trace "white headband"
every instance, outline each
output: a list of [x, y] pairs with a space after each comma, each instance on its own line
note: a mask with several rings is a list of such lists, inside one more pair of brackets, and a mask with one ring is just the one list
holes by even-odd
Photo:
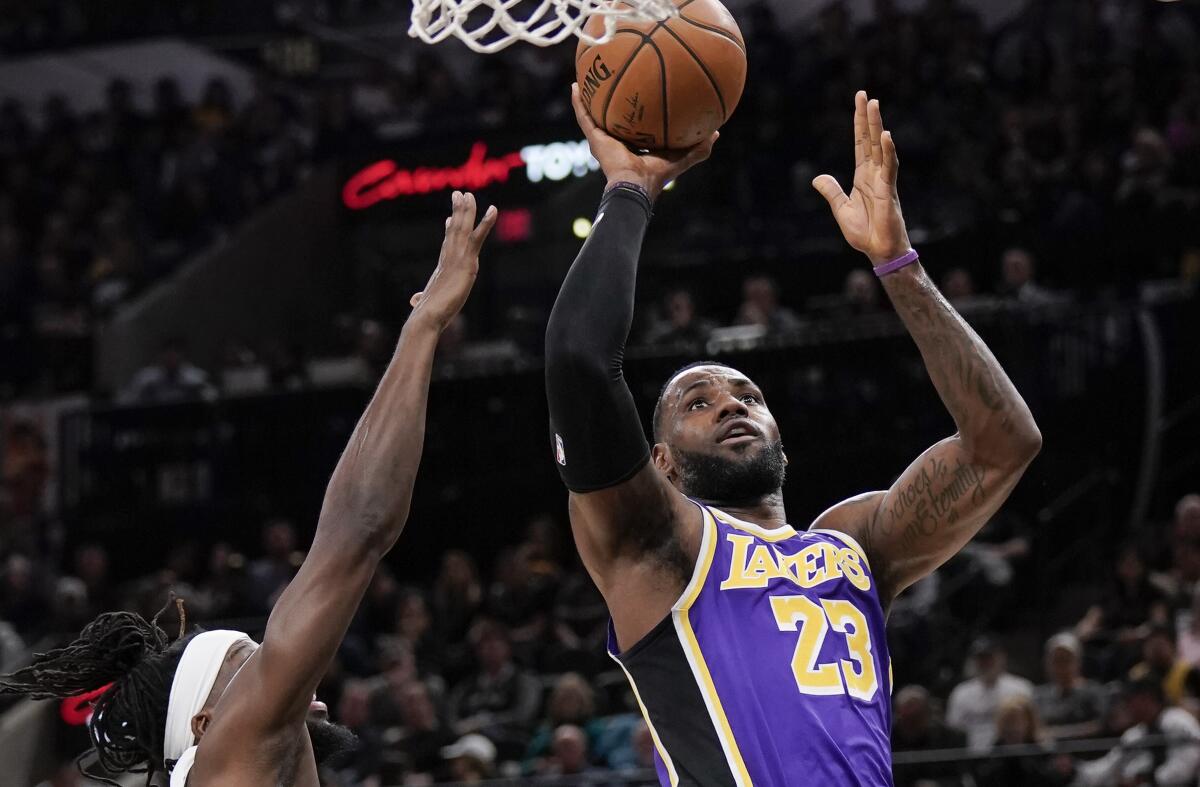
[[185, 648], [171, 686], [165, 730], [163, 752], [164, 761], [179, 760], [196, 743], [191, 724], [194, 716], [203, 709], [230, 648], [238, 642], [251, 639], [244, 633], [226, 630], [206, 631], [194, 637]]

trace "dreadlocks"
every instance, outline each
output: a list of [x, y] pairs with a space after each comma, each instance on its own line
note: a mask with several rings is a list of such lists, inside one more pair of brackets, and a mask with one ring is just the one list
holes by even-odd
[[159, 617], [171, 606], [171, 602], [149, 621], [134, 612], [103, 613], [86, 626], [76, 640], [62, 648], [34, 655], [31, 665], [0, 678], [0, 694], [18, 694], [34, 699], [72, 698], [111, 684], [95, 701], [89, 733], [100, 766], [110, 773], [147, 773], [147, 784], [168, 765], [163, 762], [163, 742], [171, 685], [184, 649], [199, 629], [184, 637], [186, 622], [182, 601], [171, 596], [180, 613], [179, 637], [172, 643], [158, 624]]

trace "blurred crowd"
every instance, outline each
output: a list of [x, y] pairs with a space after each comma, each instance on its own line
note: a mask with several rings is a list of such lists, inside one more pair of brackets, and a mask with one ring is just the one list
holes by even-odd
[[[1200, 495], [1191, 494], [1177, 501], [1173, 520], [1162, 535], [1162, 554], [1153, 558], [1144, 544], [1126, 543], [1117, 550], [1112, 571], [1075, 610], [1082, 612], [1076, 624], [1049, 637], [1040, 645], [1041, 668], [1029, 657], [1022, 668], [1011, 668], [1002, 637], [980, 635], [968, 647], [965, 678], [943, 691], [907, 681], [894, 694], [893, 748], [898, 754], [897, 787], [947, 787], [1025, 785], [1029, 787], [1161, 785], [1195, 785], [1200, 777], [1200, 548]], [[905, 753], [941, 749], [967, 749], [975, 760], [904, 764]], [[1091, 739], [1119, 740], [1111, 749], [1075, 757], [1063, 752], [1064, 744], [1085, 743]], [[1009, 640], [1020, 629], [1020, 622], [1010, 622]], [[1000, 757], [1001, 752], [1022, 757]]]
[[[1083, 297], [1133, 295], [1138, 282], [1159, 277], [1195, 281], [1200, 275], [1200, 25], [1195, 5], [1118, 0], [1029, 1], [1021, 12], [992, 31], [961, 0], [929, 0], [916, 12], [901, 12], [891, 0], [874, 0], [872, 21], [856, 25], [843, 2], [830, 3], [798, 30], [786, 30], [763, 2], [738, 14], [752, 55], [746, 93], [706, 177], [717, 186], [688, 195], [694, 209], [677, 234], [701, 242], [711, 252], [808, 245], [831, 232], [825, 209], [807, 184], [818, 171], [847, 175], [848, 97], [864, 84], [881, 97], [904, 158], [904, 205], [914, 244], [950, 243], [947, 261], [962, 266], [940, 283], [959, 297], [1014, 294], [1025, 302], [1043, 301], [1042, 284]], [[254, 96], [235, 109], [228, 86], [217, 80], [190, 106], [169, 77], [155, 86], [151, 112], [136, 111], [127, 83], [113, 83], [104, 110], [79, 117], [58, 97], [32, 108], [8, 100], [0, 109], [0, 376], [0, 396], [90, 389], [90, 333], [115, 305], [173, 269], [186, 254], [211, 244], [272, 195], [288, 190], [314, 162], [364, 148], [375, 135], [390, 139], [569, 120], [561, 87], [573, 78], [565, 50], [514, 47], [500, 54], [471, 60], [469, 73], [449, 65], [435, 47], [409, 51], [390, 68], [369, 67], [349, 80], [320, 81], [312, 90], [261, 82]], [[846, 282], [843, 304], [837, 293], [787, 292], [763, 276], [746, 281], [742, 304], [729, 302], [728, 286], [693, 270], [688, 293], [672, 290], [643, 308], [644, 337], [651, 345], [704, 337], [716, 325], [757, 325], [772, 333], [798, 330], [799, 320], [827, 317], [826, 306], [846, 306], [840, 313], [879, 308], [879, 294], [864, 274]], [[483, 344], [482, 354], [539, 353], [539, 343], [493, 318], [488, 328], [454, 331], [447, 344]], [[211, 370], [224, 363], [298, 366], [322, 348], [233, 347], [222, 357], [198, 361]], [[359, 314], [346, 352], [382, 333], [382, 345], [391, 345], [393, 315]], [[389, 4], [364, 3], [363, 8], [384, 13]]]
[[[177, 337], [162, 344], [155, 360], [137, 372], [116, 396], [118, 402], [129, 404], [155, 404], [321, 387], [371, 386], [381, 375], [391, 357], [395, 342], [394, 327], [382, 321], [343, 313], [333, 325], [328, 353], [310, 356], [298, 348], [287, 349], [278, 343], [257, 347], [248, 342], [230, 342], [208, 369], [190, 355], [186, 341]], [[853, 321], [860, 327], [873, 317], [889, 325], [893, 318], [878, 280], [863, 267], [847, 274], [842, 292], [809, 297], [798, 310], [785, 304], [781, 284], [768, 274], [754, 274], [744, 279], [737, 308], [726, 317], [704, 309], [694, 286], [669, 287], [661, 299], [643, 305], [629, 346], [636, 353], [715, 354], [723, 346], [802, 336], [818, 322]], [[1035, 258], [1028, 250], [1016, 247], [1005, 251], [996, 267], [997, 286], [981, 293], [970, 271], [953, 267], [942, 276], [941, 287], [951, 303], [964, 315], [1070, 302], [1072, 294], [1046, 288], [1037, 281]], [[543, 342], [539, 323], [502, 337], [472, 331], [468, 319], [459, 314], [441, 337], [436, 363], [440, 372], [536, 358]]]
[[151, 111], [138, 111], [130, 84], [119, 79], [110, 84], [104, 109], [80, 115], [59, 95], [50, 96], [42, 107], [28, 108], [11, 99], [0, 104], [0, 354], [0, 396], [89, 389], [92, 330], [118, 305], [174, 269], [187, 255], [221, 241], [230, 230], [273, 196], [287, 191], [305, 176], [310, 162], [356, 142], [352, 131], [330, 127], [324, 114], [311, 115], [286, 91], [260, 82], [255, 93], [236, 107], [230, 86], [220, 78], [212, 80], [195, 103], [185, 101], [176, 80], [165, 76], [154, 85]]

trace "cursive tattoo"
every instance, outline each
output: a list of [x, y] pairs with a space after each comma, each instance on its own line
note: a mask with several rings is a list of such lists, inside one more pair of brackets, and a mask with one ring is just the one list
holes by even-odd
[[943, 457], [934, 455], [919, 469], [911, 480], [894, 494], [894, 499], [878, 522], [880, 535], [889, 536], [902, 526], [901, 541], [906, 548], [914, 547], [919, 538], [935, 536], [942, 527], [956, 523], [961, 519], [960, 502], [977, 507], [986, 500], [986, 492], [984, 486], [986, 471], [982, 466], [955, 459], [955, 466], [951, 469]]

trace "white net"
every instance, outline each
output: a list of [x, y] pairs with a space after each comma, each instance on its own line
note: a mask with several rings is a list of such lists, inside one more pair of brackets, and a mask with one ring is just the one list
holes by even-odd
[[[659, 21], [679, 14], [672, 0], [413, 0], [414, 6], [409, 34], [431, 44], [438, 43], [453, 35], [477, 52], [493, 53], [519, 41], [545, 46], [556, 44], [574, 35], [593, 45], [610, 40], [620, 20]], [[593, 15], [604, 19], [604, 32], [598, 36], [591, 36], [582, 29]]]

